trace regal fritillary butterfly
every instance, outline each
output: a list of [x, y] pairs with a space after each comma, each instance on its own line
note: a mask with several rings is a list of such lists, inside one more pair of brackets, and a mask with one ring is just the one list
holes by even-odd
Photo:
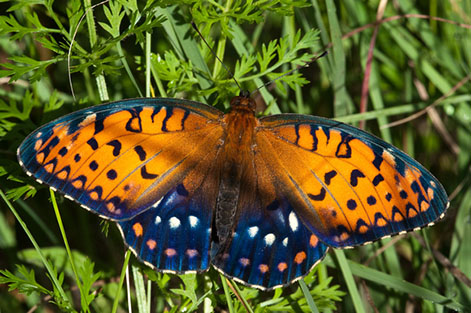
[[288, 284], [304, 276], [324, 257], [328, 247], [343, 248], [361, 245], [386, 237], [427, 226], [443, 216], [448, 205], [446, 192], [438, 180], [415, 160], [393, 146], [362, 130], [333, 120], [307, 115], [285, 114], [256, 118], [254, 101], [244, 94], [232, 100], [230, 113], [225, 113], [204, 104], [186, 100], [163, 98], [125, 100], [84, 109], [60, 118], [41, 127], [28, 136], [18, 149], [18, 159], [25, 171], [42, 183], [46, 183], [100, 216], [117, 222], [126, 243], [139, 259], [158, 270], [178, 273], [206, 271], [212, 265], [226, 276], [248, 285], [264, 289], [271, 289]]

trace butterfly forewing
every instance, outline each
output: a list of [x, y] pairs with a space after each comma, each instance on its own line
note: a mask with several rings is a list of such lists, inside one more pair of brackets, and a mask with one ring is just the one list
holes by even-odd
[[324, 242], [335, 247], [345, 247], [363, 244], [387, 236], [425, 226], [443, 216], [448, 204], [446, 193], [440, 183], [424, 168], [417, 162], [396, 148], [361, 130], [338, 122], [316, 117], [297, 115], [279, 115], [260, 119], [263, 126], [258, 134], [265, 147], [262, 151], [276, 174], [297, 213], [309, 229]]
[[20, 162], [27, 172], [40, 181], [48, 184], [100, 215], [117, 220], [127, 219], [149, 208], [184, 178], [200, 159], [203, 153], [208, 154], [207, 146], [215, 147], [222, 134], [222, 128], [217, 119], [222, 115], [219, 111], [195, 102], [172, 99], [139, 99], [113, 103], [82, 110], [76, 112], [45, 125], [29, 135], [19, 148], [18, 155]]

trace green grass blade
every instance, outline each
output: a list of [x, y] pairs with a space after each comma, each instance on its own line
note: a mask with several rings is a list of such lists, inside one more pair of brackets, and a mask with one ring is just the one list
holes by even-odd
[[126, 252], [125, 259], [123, 264], [117, 291], [115, 297], [114, 296], [113, 306], [111, 311], [112, 313], [116, 313], [118, 309], [121, 291], [125, 278], [126, 270], [128, 266], [130, 258], [132, 254], [131, 250], [128, 249]]
[[332, 43], [332, 57], [328, 56], [330, 58], [332, 66], [332, 80], [334, 95], [334, 116], [340, 116], [347, 115], [353, 111], [353, 104], [347, 91], [346, 86], [346, 65], [345, 54], [343, 50], [343, 45], [341, 37], [342, 35], [339, 24], [339, 21], [337, 17], [337, 11], [333, 0], [326, 0], [327, 12]]
[[53, 284], [60, 294], [63, 301], [70, 303], [70, 301], [67, 296], [61, 285], [56, 277], [55, 272], [52, 268], [50, 263], [44, 256], [40, 248], [32, 234], [29, 230], [26, 224], [22, 219], [16, 210], [12, 205], [3, 192], [0, 188], [0, 196], [4, 201], [14, 215], [16, 219], [20, 225], [23, 229], [30, 241], [39, 255], [51, 279]]
[[333, 249], [334, 253], [337, 258], [340, 270], [341, 270], [347, 286], [349, 295], [352, 300], [354, 308], [356, 313], [362, 313], [366, 312], [361, 299], [359, 291], [354, 280], [350, 266], [346, 258], [343, 250]]
[[[52, 188], [49, 188], [50, 196], [56, 218], [63, 240], [66, 251], [67, 251], [68, 259], [75, 277], [75, 281], [80, 292], [82, 306], [86, 304], [85, 298], [87, 294], [87, 292], [83, 290], [79, 275], [76, 267], [74, 258], [71, 251], [65, 231], [60, 212], [57, 203], [54, 192]], [[89, 307], [82, 307], [86, 312], [89, 311]]]
[[312, 313], [319, 313], [319, 311], [312, 297], [306, 284], [303, 279], [300, 279], [299, 282], [301, 289], [309, 307]]

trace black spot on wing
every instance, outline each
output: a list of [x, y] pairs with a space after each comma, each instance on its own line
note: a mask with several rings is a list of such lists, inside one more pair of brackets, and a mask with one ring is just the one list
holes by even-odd
[[383, 157], [380, 155], [375, 153], [375, 159], [373, 160], [373, 164], [379, 171], [380, 169], [380, 167], [383, 161]]
[[384, 177], [380, 174], [377, 174], [373, 180], [373, 182], [372, 180], [374, 186], [377, 186], [380, 182], [384, 181]]
[[400, 179], [398, 175], [394, 175], [394, 180], [395, 178], [396, 185], [400, 185]]
[[411, 189], [412, 189], [414, 193], [418, 193], [420, 192], [420, 188], [417, 182], [418, 181], [413, 181], [411, 184]]
[[98, 145], [97, 141], [93, 138], [90, 138], [87, 142], [87, 143], [93, 150], [97, 150], [98, 149]]
[[357, 186], [358, 182], [358, 178], [362, 178], [366, 176], [360, 170], [356, 169], [355, 169], [351, 172], [350, 183], [353, 187]]
[[106, 173], [108, 179], [113, 180], [117, 178], [117, 172], [113, 169], [112, 169], [108, 171], [107, 174]]
[[403, 199], [407, 199], [408, 197], [408, 195], [406, 191], [402, 190], [401, 189], [400, 193], [399, 193], [401, 198]]
[[121, 142], [117, 140], [113, 140], [109, 142], [106, 144], [113, 147], [113, 152], [112, 152], [115, 157], [119, 155], [122, 147]]
[[77, 140], [80, 134], [80, 132], [76, 133], [72, 138], [71, 141], [74, 142]]
[[140, 161], [144, 161], [146, 158], [146, 153], [144, 149], [143, 150], [142, 146], [138, 145], [139, 146], [135, 146], [134, 149], [138, 156], [140, 160]]
[[326, 191], [324, 187], [322, 187], [319, 193], [320, 194], [314, 195], [309, 193], [307, 194], [310, 199], [317, 201], [321, 201], [325, 199]]
[[147, 179], [154, 179], [158, 177], [158, 175], [156, 174], [149, 173], [147, 170], [146, 165], [145, 165], [141, 167], [141, 174], [142, 178]]
[[98, 168], [98, 163], [94, 160], [90, 162], [89, 167], [92, 171], [96, 171]]
[[95, 121], [95, 129], [94, 133], [95, 135], [102, 131], [104, 128], [104, 119], [100, 118]]
[[347, 208], [351, 210], [355, 210], [357, 208], [357, 204], [355, 200], [351, 199], [350, 198], [347, 202]]
[[330, 185], [331, 181], [337, 174], [338, 173], [334, 170], [331, 171], [326, 173], [325, 173], [324, 177], [324, 181], [326, 185]]
[[377, 200], [376, 199], [373, 195], [371, 195], [367, 198], [367, 202], [369, 205], [373, 205], [376, 204]]
[[59, 155], [63, 157], [64, 156], [67, 154], [68, 150], [66, 147], [62, 147], [59, 151], [59, 153], [58, 151]]

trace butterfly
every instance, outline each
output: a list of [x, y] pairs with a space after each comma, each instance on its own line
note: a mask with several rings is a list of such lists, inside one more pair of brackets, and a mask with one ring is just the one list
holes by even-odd
[[246, 92], [232, 99], [230, 111], [226, 114], [213, 107], [193, 101], [167, 98], [151, 98], [124, 100], [84, 109], [59, 118], [37, 129], [27, 137], [18, 149], [18, 160], [26, 173], [103, 218], [116, 221], [127, 245], [141, 261], [159, 271], [176, 273], [203, 272], [212, 266], [226, 276], [244, 284], [266, 290], [289, 284], [305, 276], [325, 255], [329, 247], [349, 248], [430, 225], [444, 216], [449, 203], [445, 190], [437, 179], [419, 163], [395, 147], [360, 129], [329, 119], [307, 115], [283, 114], [256, 118], [254, 102]]

